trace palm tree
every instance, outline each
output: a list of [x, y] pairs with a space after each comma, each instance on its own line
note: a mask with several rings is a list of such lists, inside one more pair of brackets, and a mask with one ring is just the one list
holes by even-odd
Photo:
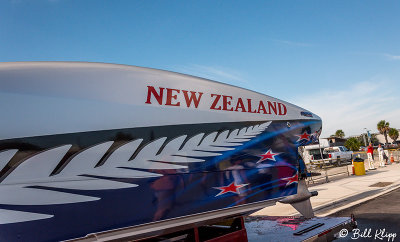
[[344, 138], [345, 134], [343, 130], [340, 129], [336, 131], [334, 135], [335, 136], [340, 138]]
[[389, 137], [394, 141], [392, 142], [395, 142], [399, 136], [399, 132], [398, 130], [394, 128], [390, 128], [388, 132]]
[[386, 120], [383, 120], [379, 121], [377, 125], [377, 129], [378, 129], [380, 133], [384, 135], [386, 142], [386, 144], [388, 144], [388, 140], [387, 138], [388, 132], [390, 128], [389, 127], [389, 122], [384, 121]]

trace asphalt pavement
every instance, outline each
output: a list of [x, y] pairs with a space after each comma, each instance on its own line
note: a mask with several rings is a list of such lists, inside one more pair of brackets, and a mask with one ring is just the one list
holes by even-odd
[[354, 215], [358, 224], [358, 229], [351, 231], [347, 231], [350, 233], [337, 241], [400, 241], [400, 189], [396, 189], [383, 195], [346, 209], [340, 211], [330, 215], [332, 217], [347, 217], [354, 213]]

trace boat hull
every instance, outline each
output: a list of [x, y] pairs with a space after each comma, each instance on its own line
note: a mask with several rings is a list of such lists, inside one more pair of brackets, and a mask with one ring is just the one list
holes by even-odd
[[[185, 221], [182, 225], [214, 218], [244, 214], [257, 208], [259, 204], [269, 204], [279, 198], [295, 194], [297, 190], [298, 160], [298, 146], [310, 143], [317, 139], [321, 129], [321, 121], [319, 117], [301, 108], [279, 100], [243, 89], [179, 74], [133, 67], [86, 63], [30, 63], [26, 64], [20, 63], [0, 68], [0, 77], [3, 83], [2, 98], [8, 97], [8, 105], [24, 105], [37, 107], [34, 115], [24, 121], [17, 119], [19, 110], [12, 113], [3, 122], [4, 131], [0, 141], [0, 190], [2, 195], [0, 199], [0, 240], [9, 241], [17, 239], [33, 241], [65, 240], [117, 229], [150, 226], [152, 231], [162, 230], [164, 221]], [[132, 98], [96, 91], [96, 77], [102, 79], [98, 72], [108, 68], [115, 75], [109, 87], [146, 74], [159, 81], [133, 81]], [[69, 70], [69, 80], [81, 80], [86, 89], [75, 92], [62, 89], [50, 81], [51, 77], [63, 76]], [[12, 80], [23, 80], [21, 84], [33, 82], [43, 88], [24, 89], [7, 81]], [[84, 116], [81, 123], [73, 116], [67, 120], [59, 120], [65, 117], [56, 110], [58, 106], [71, 114]], [[196, 90], [195, 96], [177, 96], [192, 87], [193, 83], [202, 87]], [[96, 111], [102, 106], [120, 109], [104, 109], [101, 117], [87, 115]], [[259, 98], [267, 107], [271, 103], [270, 111], [256, 108]], [[48, 103], [49, 96], [56, 94], [57, 103]], [[130, 76], [121, 78], [114, 73], [129, 72]], [[133, 121], [126, 111], [127, 105], [135, 115]], [[76, 102], [93, 108], [71, 107]], [[215, 92], [220, 94], [220, 103], [216, 102]], [[177, 106], [178, 102], [187, 104], [188, 97], [192, 104]], [[115, 112], [122, 112], [116, 122]], [[85, 78], [94, 81], [84, 83]], [[41, 82], [44, 77], [48, 82]], [[139, 228], [135, 233], [142, 233]]]

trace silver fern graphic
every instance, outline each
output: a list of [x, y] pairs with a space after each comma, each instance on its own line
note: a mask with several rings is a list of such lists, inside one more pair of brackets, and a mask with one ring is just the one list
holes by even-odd
[[[220, 133], [214, 132], [209, 134], [201, 133], [190, 138], [184, 143], [187, 138], [186, 134], [171, 140], [165, 144], [167, 137], [160, 138], [145, 145], [137, 154], [134, 159], [129, 160], [139, 147], [143, 140], [139, 139], [131, 141], [121, 146], [112, 153], [101, 166], [96, 167], [97, 162], [101, 159], [113, 143], [113, 141], [104, 142], [88, 148], [80, 152], [70, 160], [66, 166], [57, 174], [51, 176], [52, 171], [56, 168], [72, 145], [68, 144], [43, 151], [28, 158], [12, 171], [0, 184], [0, 204], [7, 205], [45, 205], [87, 202], [99, 200], [99, 197], [87, 196], [74, 194], [72, 190], [94, 190], [121, 189], [137, 187], [139, 185], [110, 180], [109, 178], [143, 178], [158, 177], [163, 175], [154, 172], [155, 170], [176, 169], [186, 169], [188, 163], [205, 161], [204, 157], [220, 156], [222, 152], [232, 150], [261, 133], [269, 126], [270, 122], [231, 131], [227, 130]], [[0, 209], [0, 224], [6, 224], [50, 218], [54, 215]], [[0, 168], [3, 168], [18, 150], [7, 150], [0, 153]], [[47, 188], [55, 188], [70, 189], [72, 192], [63, 192], [46, 189]], [[141, 171], [144, 169], [152, 172]]]

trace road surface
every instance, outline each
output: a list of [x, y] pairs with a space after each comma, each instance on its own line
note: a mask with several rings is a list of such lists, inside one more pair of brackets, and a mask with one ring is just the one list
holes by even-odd
[[338, 241], [400, 241], [400, 188], [386, 194], [366, 202], [344, 210], [330, 216], [337, 217], [349, 216], [354, 213], [357, 222], [359, 230], [349, 231], [348, 235], [344, 238], [339, 239]]

